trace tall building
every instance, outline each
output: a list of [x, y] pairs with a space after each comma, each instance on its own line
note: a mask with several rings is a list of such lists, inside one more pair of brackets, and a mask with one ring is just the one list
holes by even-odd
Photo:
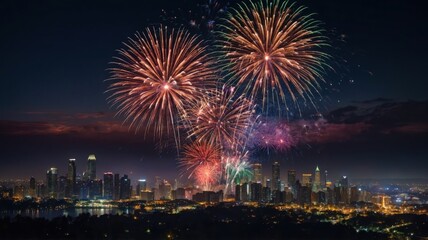
[[315, 192], [321, 191], [321, 179], [320, 170], [318, 166], [317, 166], [315, 170], [314, 183], [313, 181], [312, 191]]
[[253, 169], [253, 178], [255, 183], [262, 183], [262, 164], [258, 163], [256, 163], [252, 165]]
[[288, 186], [290, 189], [290, 193], [293, 199], [297, 197], [296, 180], [296, 171], [294, 170], [288, 170], [287, 180], [288, 182]]
[[289, 187], [293, 188], [293, 187], [296, 183], [296, 171], [294, 170], [288, 170], [288, 177], [287, 175], [288, 185]]
[[340, 203], [347, 204], [351, 203], [350, 202], [349, 195], [349, 184], [347, 176], [343, 176], [341, 180], [339, 181], [340, 195]]
[[80, 181], [79, 184], [79, 198], [82, 199], [89, 199], [90, 195], [89, 193], [90, 189], [89, 191], [90, 185], [90, 181]]
[[274, 162], [272, 166], [272, 191], [280, 190], [281, 186], [280, 173], [280, 166], [279, 162]]
[[243, 183], [241, 186], [240, 200], [244, 202], [248, 202], [250, 199], [250, 189], [251, 191], [249, 183]]
[[342, 176], [342, 179], [340, 181], [340, 186], [343, 187], [348, 188], [349, 186], [348, 180], [347, 176]]
[[272, 189], [272, 185], [271, 180], [267, 178], [265, 182], [265, 187], [269, 188], [271, 190]]
[[66, 197], [72, 197], [74, 194], [75, 196], [76, 188], [76, 168], [75, 159], [69, 159], [68, 163], [67, 178], [66, 193]]
[[159, 189], [160, 199], [171, 199], [171, 193], [172, 187], [168, 181], [167, 180], [163, 180], [159, 186]]
[[36, 191], [37, 197], [44, 198], [46, 198], [48, 194], [47, 191], [47, 186], [44, 184], [39, 184], [37, 185], [37, 189]]
[[160, 184], [161, 184], [162, 180], [159, 176], [155, 176], [155, 186], [154, 187], [158, 189]]
[[139, 179], [137, 183], [136, 190], [136, 195], [139, 196], [140, 196], [141, 191], [146, 191], [147, 189], [147, 183], [146, 179]]
[[58, 177], [57, 168], [52, 167], [47, 172], [47, 189], [48, 197], [53, 198], [57, 198]]
[[299, 188], [297, 200], [299, 204], [311, 204], [311, 194], [312, 192], [310, 187], [303, 185], [300, 187]]
[[103, 183], [103, 197], [106, 199], [113, 199], [114, 183], [114, 176], [112, 172], [105, 172], [103, 178], [104, 182]]
[[86, 178], [86, 180], [95, 180], [96, 178], [96, 158], [94, 154], [90, 154], [92, 155], [89, 155], [87, 163]]
[[32, 197], [36, 197], [36, 181], [34, 177], [32, 177], [30, 178], [29, 187], [29, 195]]
[[64, 199], [66, 194], [67, 186], [67, 177], [65, 176], [60, 176], [58, 179], [58, 189], [57, 198], [60, 199]]
[[241, 201], [241, 186], [240, 184], [236, 184], [235, 187], [235, 201], [237, 202]]
[[324, 187], [327, 188], [328, 186], [327, 187], [328, 183], [328, 172], [329, 171], [325, 170], [324, 177]]
[[120, 179], [120, 190], [119, 196], [120, 194], [120, 199], [129, 199], [131, 196], [131, 181], [126, 174], [121, 178]]
[[262, 190], [262, 202], [269, 202], [271, 199], [271, 189], [268, 187], [263, 187]]
[[359, 198], [359, 194], [360, 192], [356, 186], [354, 186], [350, 188], [350, 203], [354, 203], [358, 202]]
[[120, 199], [120, 175], [118, 174], [114, 174], [114, 184], [113, 199], [116, 200]]
[[302, 176], [302, 186], [304, 186], [311, 187], [312, 183], [312, 174], [308, 173], [303, 173]]
[[262, 184], [260, 183], [251, 183], [250, 188], [250, 200], [254, 202], [260, 202], [262, 199]]
[[88, 183], [88, 195], [89, 199], [98, 199], [102, 197], [103, 191], [103, 183], [101, 179], [93, 179], [95, 180], [90, 180]]

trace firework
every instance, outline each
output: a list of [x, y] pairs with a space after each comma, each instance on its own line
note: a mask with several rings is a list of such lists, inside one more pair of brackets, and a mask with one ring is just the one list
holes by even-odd
[[225, 193], [227, 193], [234, 184], [239, 184], [245, 181], [251, 180], [252, 174], [252, 170], [251, 165], [248, 160], [248, 152], [244, 149], [239, 150], [229, 151], [222, 156], [222, 160], [224, 173], [225, 183], [226, 183], [225, 188]]
[[180, 2], [180, 9], [171, 9], [169, 10], [163, 9], [160, 17], [163, 22], [177, 26], [185, 26], [192, 31], [196, 31], [206, 36], [213, 32], [217, 22], [218, 18], [226, 12], [228, 1], [224, 0], [199, 0], [188, 2], [184, 1]]
[[245, 135], [247, 130], [251, 123], [251, 118], [253, 113], [254, 107], [252, 102], [242, 97], [233, 100], [233, 89], [224, 87], [220, 90], [209, 92], [201, 101], [198, 106], [193, 109], [191, 114], [191, 118], [192, 127], [189, 133], [190, 137], [195, 137], [198, 142], [207, 142], [223, 147], [221, 148], [232, 147]]
[[112, 77], [115, 82], [111, 84], [109, 89], [112, 93], [110, 97], [112, 103], [119, 109], [118, 114], [126, 116], [125, 122], [130, 122], [131, 127], [144, 128], [145, 134], [150, 131], [156, 137], [162, 137], [173, 134], [177, 142], [179, 135], [178, 123], [185, 114], [187, 106], [194, 104], [202, 95], [202, 88], [213, 86], [215, 77], [211, 68], [213, 61], [209, 54], [205, 53], [206, 48], [203, 41], [183, 30], [170, 30], [162, 26], [157, 29], [146, 29], [145, 33], [135, 35], [135, 39], [130, 39], [126, 45], [126, 49], [119, 50], [120, 57], [116, 58], [115, 67], [111, 69]]
[[272, 149], [278, 151], [283, 151], [287, 150], [296, 145], [296, 141], [298, 137], [289, 124], [285, 122], [277, 121], [273, 120], [270, 120], [259, 123], [257, 126], [255, 126], [253, 131], [251, 132], [247, 146], [252, 149], [258, 148], [259, 149], [265, 149], [267, 150]]
[[242, 155], [229, 156], [225, 157], [225, 171], [227, 175], [228, 183], [231, 184], [238, 184], [242, 182], [244, 180], [249, 180], [252, 175], [252, 172], [251, 165], [248, 160], [246, 154], [247, 156], [248, 152], [246, 152]]
[[187, 174], [189, 178], [194, 178], [198, 184], [203, 186], [208, 189], [214, 182], [218, 181], [221, 173], [221, 162], [220, 149], [214, 145], [204, 142], [197, 142], [184, 146], [183, 156], [180, 160], [180, 166], [182, 170], [183, 174]]
[[220, 176], [221, 170], [219, 165], [204, 165], [200, 167], [195, 171], [195, 179], [197, 184], [202, 187], [203, 190], [206, 191], [212, 190], [213, 185], [217, 183], [218, 183]]
[[268, 0], [257, 3], [251, 2], [247, 4], [243, 3], [231, 10], [221, 26], [221, 39], [218, 44], [225, 57], [224, 69], [230, 82], [242, 89], [244, 93], [250, 96], [254, 99], [261, 94], [264, 109], [268, 101], [273, 100], [278, 103], [282, 102], [287, 105], [286, 99], [290, 97], [294, 102], [299, 96], [310, 101], [314, 90], [317, 91], [325, 69], [329, 67], [326, 61], [330, 57], [322, 50], [329, 45], [320, 27], [320, 22], [312, 18], [312, 14], [304, 15], [305, 8], [296, 6], [285, 1], [275, 0]]

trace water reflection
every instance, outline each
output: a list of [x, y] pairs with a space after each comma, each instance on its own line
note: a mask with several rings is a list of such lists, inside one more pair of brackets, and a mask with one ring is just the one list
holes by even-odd
[[120, 214], [118, 215], [127, 214], [131, 214], [134, 212], [133, 209], [123, 208], [69, 208], [71, 209], [55, 210], [17, 210], [0, 212], [0, 217], [3, 218], [8, 216], [12, 218], [19, 214], [19, 215], [34, 218], [41, 218], [52, 219], [56, 217], [64, 216], [68, 216], [75, 217], [83, 213], [88, 213], [91, 215], [96, 215], [100, 216], [106, 214], [114, 214], [112, 215]]

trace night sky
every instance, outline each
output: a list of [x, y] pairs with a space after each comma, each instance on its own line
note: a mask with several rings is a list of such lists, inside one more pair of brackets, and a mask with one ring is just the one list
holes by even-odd
[[[30, 1], [12, 0], [0, 2], [0, 80], [0, 179], [37, 177], [44, 179], [47, 168], [54, 166], [59, 168], [60, 174], [65, 174], [68, 158], [77, 158], [79, 173], [83, 172], [87, 157], [91, 152], [97, 155], [98, 177], [106, 170], [130, 175], [134, 179], [143, 177], [150, 179], [156, 175], [171, 179], [177, 177], [177, 163], [174, 149], [161, 154], [152, 140], [122, 124], [123, 118], [114, 116], [115, 112], [108, 104], [106, 93], [109, 63], [129, 37], [148, 26], [161, 22], [162, 9], [169, 11], [201, 1], [166, 0], [146, 1]], [[297, 2], [307, 6], [310, 12], [317, 12], [316, 18], [323, 21], [337, 55], [334, 64], [336, 71], [327, 75], [326, 80], [334, 86], [327, 85], [319, 108], [324, 120], [311, 118], [309, 114], [291, 119], [289, 124], [297, 129], [303, 125], [317, 126], [317, 131], [302, 137], [297, 145], [285, 152], [255, 151], [252, 158], [263, 163], [267, 175], [273, 160], [280, 160], [283, 169], [294, 168], [301, 172], [312, 172], [317, 164], [322, 170], [327, 169], [333, 179], [341, 175], [348, 175], [351, 179], [364, 178], [425, 178], [428, 171], [428, 108], [426, 71], [428, 67], [427, 54], [428, 31], [425, 9], [419, 1], [380, 0], [376, 1], [306, 0]], [[230, 1], [231, 6], [238, 1]]]

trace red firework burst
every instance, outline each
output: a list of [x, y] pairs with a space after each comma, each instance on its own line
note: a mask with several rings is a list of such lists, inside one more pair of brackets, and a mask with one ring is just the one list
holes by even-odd
[[209, 188], [214, 182], [218, 181], [221, 173], [221, 159], [220, 150], [217, 146], [204, 142], [200, 142], [196, 141], [191, 144], [184, 146], [183, 156], [180, 160], [180, 166], [182, 170], [183, 174], [187, 174], [189, 178], [193, 178], [199, 185]]

